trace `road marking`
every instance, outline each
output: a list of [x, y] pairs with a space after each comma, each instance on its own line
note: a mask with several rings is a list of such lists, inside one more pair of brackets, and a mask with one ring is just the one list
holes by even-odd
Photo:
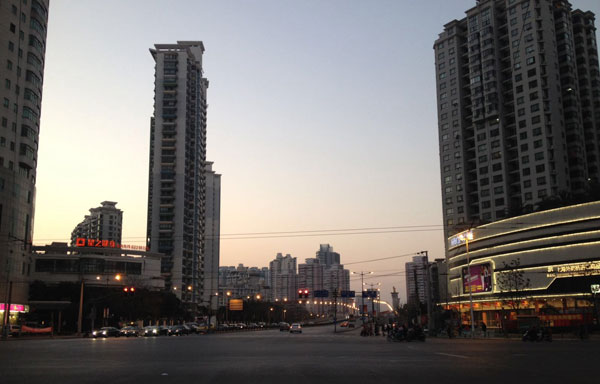
[[469, 357], [462, 355], [460, 355], [445, 353], [438, 352], [435, 354], [441, 355], [453, 357], [461, 358], [465, 359]]

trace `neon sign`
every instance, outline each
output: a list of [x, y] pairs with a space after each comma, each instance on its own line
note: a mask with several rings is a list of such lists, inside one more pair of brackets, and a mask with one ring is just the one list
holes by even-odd
[[593, 262], [588, 262], [571, 264], [567, 265], [557, 266], [551, 266], [547, 267], [547, 277], [557, 277], [555, 278], [574, 277], [600, 275], [600, 262], [595, 261]]
[[149, 251], [149, 247], [146, 246], [121, 244], [117, 243], [113, 240], [87, 239], [85, 238], [76, 238], [75, 247], [87, 247], [108, 248], [127, 249], [132, 250]]
[[[17, 304], [11, 304], [10, 307], [10, 312], [25, 312], [25, 305]], [[2, 313], [5, 309], [5, 305], [6, 304], [2, 303], [0, 305], [0, 311], [2, 311]]]

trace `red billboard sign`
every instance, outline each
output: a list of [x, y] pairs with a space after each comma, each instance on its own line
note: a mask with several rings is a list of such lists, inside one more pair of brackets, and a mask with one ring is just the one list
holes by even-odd
[[85, 238], [77, 238], [75, 245], [77, 247], [86, 247], [109, 248], [113, 248], [133, 250], [149, 251], [149, 247], [145, 246], [120, 244], [112, 240], [89, 239]]

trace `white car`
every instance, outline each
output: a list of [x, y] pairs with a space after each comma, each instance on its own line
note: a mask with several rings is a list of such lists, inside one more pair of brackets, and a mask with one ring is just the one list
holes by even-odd
[[295, 323], [291, 325], [289, 333], [302, 333], [302, 328], [301, 324], [297, 323]]

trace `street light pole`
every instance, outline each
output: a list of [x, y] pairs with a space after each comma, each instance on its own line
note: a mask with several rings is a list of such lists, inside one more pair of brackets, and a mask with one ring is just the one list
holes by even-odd
[[469, 240], [473, 240], [473, 233], [471, 229], [460, 234], [459, 237], [461, 240], [465, 240], [466, 247], [467, 267], [468, 272], [467, 277], [467, 283], [469, 292], [470, 310], [471, 334], [471, 338], [474, 338], [474, 334], [475, 328], [474, 321], [473, 300], [472, 296], [471, 275], [470, 263], [469, 246]]
[[373, 274], [373, 272], [365, 272], [361, 271], [360, 273], [356, 272], [352, 272], [352, 274], [360, 274], [361, 278], [361, 307], [359, 312], [361, 315], [361, 317], [363, 325], [365, 324], [364, 311], [364, 275], [367, 274]]

